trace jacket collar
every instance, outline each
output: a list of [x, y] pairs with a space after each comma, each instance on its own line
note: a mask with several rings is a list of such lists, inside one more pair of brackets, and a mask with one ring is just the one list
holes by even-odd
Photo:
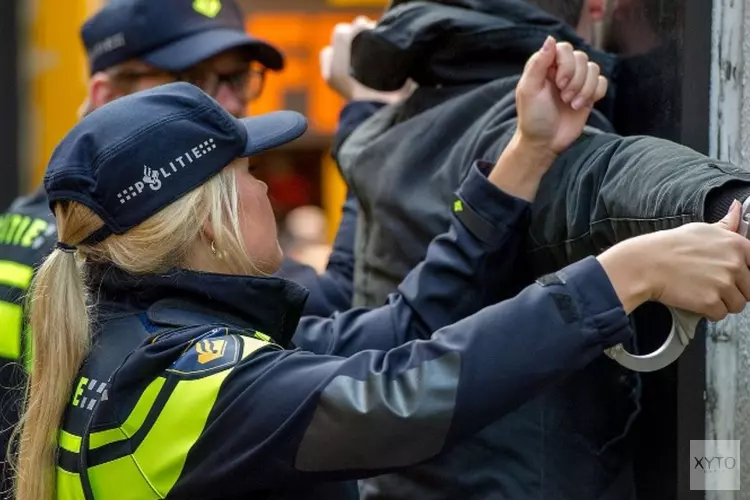
[[616, 60], [614, 56], [597, 50], [585, 43], [571, 27], [540, 9], [521, 0], [450, 0], [450, 5], [427, 1], [414, 1], [395, 6], [383, 14], [375, 29], [362, 32], [354, 39], [352, 47], [352, 67], [356, 78], [365, 85], [381, 90], [395, 90], [401, 88], [409, 77], [424, 87], [447, 85], [479, 85], [498, 79], [520, 74], [528, 57], [541, 47], [546, 37], [550, 35], [561, 41], [567, 41], [579, 49], [585, 50], [593, 60], [599, 63], [605, 76], [611, 76]]
[[149, 320], [156, 325], [178, 327], [209, 323], [222, 323], [244, 329], [248, 328], [270, 335], [275, 342], [283, 346], [288, 346], [295, 331], [309, 292], [304, 288], [290, 281], [271, 277], [254, 277], [225, 275], [178, 270], [162, 275], [133, 275], [113, 266], [94, 265], [90, 269], [89, 287], [98, 293], [98, 309], [102, 311], [135, 312], [146, 312]]

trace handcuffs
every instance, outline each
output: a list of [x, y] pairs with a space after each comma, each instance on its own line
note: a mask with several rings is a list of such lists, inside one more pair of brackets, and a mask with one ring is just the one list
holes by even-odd
[[[669, 308], [672, 318], [672, 325], [670, 333], [664, 344], [658, 350], [646, 355], [635, 355], [626, 351], [623, 345], [619, 344], [604, 351], [606, 355], [624, 367], [637, 372], [652, 372], [665, 368], [677, 360], [690, 342], [694, 338], [703, 318], [693, 313], [673, 308]], [[738, 233], [744, 237], [750, 238], [750, 197], [744, 203]]]

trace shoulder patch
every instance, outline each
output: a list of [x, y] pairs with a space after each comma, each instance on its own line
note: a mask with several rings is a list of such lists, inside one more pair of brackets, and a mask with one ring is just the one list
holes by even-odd
[[230, 335], [228, 329], [222, 327], [213, 329], [192, 341], [185, 352], [179, 357], [167, 371], [183, 375], [206, 375], [220, 371], [235, 365], [240, 358], [242, 351], [242, 345], [236, 335]]

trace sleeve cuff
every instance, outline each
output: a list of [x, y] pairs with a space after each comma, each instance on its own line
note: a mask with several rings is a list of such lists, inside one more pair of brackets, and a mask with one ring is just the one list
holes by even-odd
[[355, 128], [387, 104], [375, 101], [350, 101], [344, 105], [339, 114], [339, 123], [345, 131]]
[[609, 278], [599, 262], [595, 257], [588, 257], [567, 267], [558, 272], [544, 277], [536, 282], [542, 286], [557, 285], [563, 285], [579, 307], [585, 330], [593, 334], [596, 341], [608, 347], [624, 342], [632, 336], [631, 324], [613, 287]]
[[522, 225], [527, 222], [530, 204], [526, 201], [508, 194], [494, 186], [487, 178], [493, 166], [490, 162], [477, 161], [473, 165], [455, 195], [451, 209], [454, 214], [474, 236], [485, 242], [492, 242], [498, 233], [497, 227], [502, 226], [511, 228]]

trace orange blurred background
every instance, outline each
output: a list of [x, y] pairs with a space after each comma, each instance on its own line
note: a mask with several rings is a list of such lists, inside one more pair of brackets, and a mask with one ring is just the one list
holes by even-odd
[[[334, 26], [339, 22], [347, 22], [362, 14], [377, 20], [387, 0], [238, 0], [247, 14], [247, 27], [252, 34], [267, 40], [280, 48], [286, 57], [286, 67], [282, 73], [269, 73], [262, 98], [251, 104], [248, 112], [257, 114], [279, 109], [294, 109], [306, 115], [310, 122], [310, 130], [303, 140], [261, 159], [266, 168], [267, 181], [280, 218], [300, 205], [317, 205], [325, 214], [328, 241], [332, 239], [339, 221], [339, 210], [345, 195], [345, 186], [328, 153], [343, 101], [326, 86], [320, 75], [318, 54], [328, 43]], [[36, 0], [26, 3], [24, 57], [20, 58], [25, 64], [24, 106], [26, 121], [22, 157], [28, 167], [22, 175], [24, 191], [31, 191], [41, 180], [48, 160], [56, 144], [78, 119], [77, 112], [86, 95], [87, 75], [85, 57], [79, 35], [79, 29], [84, 20], [98, 10], [105, 0]]]

